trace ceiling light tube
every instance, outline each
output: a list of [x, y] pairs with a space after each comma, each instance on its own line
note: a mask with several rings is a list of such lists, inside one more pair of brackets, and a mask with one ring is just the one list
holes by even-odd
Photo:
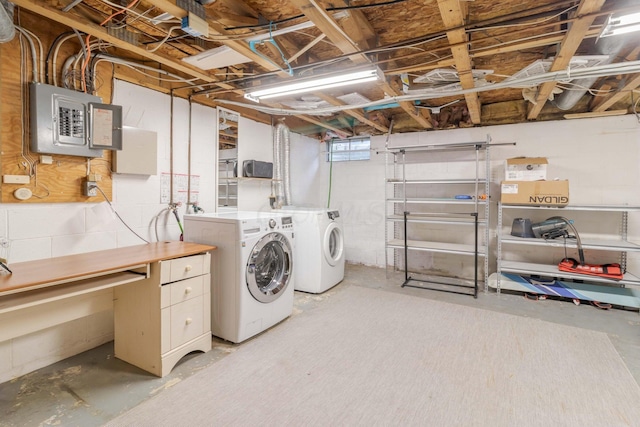
[[605, 25], [599, 37], [604, 37], [628, 33], [636, 31], [640, 31], [640, 12], [638, 13], [634, 13], [617, 17], [609, 16]]
[[343, 86], [379, 80], [383, 80], [383, 74], [377, 67], [373, 69], [361, 70], [349, 73], [345, 73], [331, 76], [299, 81], [287, 84], [261, 89], [251, 92], [245, 94], [244, 97], [255, 102], [259, 102], [260, 100], [314, 91]]

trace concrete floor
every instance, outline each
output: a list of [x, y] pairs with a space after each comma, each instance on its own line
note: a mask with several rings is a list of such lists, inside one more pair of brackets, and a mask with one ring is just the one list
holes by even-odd
[[[213, 350], [205, 354], [197, 353], [187, 356], [165, 378], [158, 378], [113, 357], [113, 343], [109, 343], [0, 385], [0, 426], [98, 426], [220, 360], [238, 349], [242, 344], [232, 344], [213, 338]], [[640, 316], [637, 311], [616, 310], [601, 310], [587, 304], [576, 306], [572, 302], [551, 300], [532, 301], [515, 294], [480, 293], [477, 299], [469, 296], [411, 288], [402, 288], [403, 275], [396, 273], [387, 274], [386, 270], [356, 265], [347, 265], [344, 282], [320, 296], [296, 292], [293, 315], [286, 322], [295, 321], [296, 315], [316, 306], [336, 293], [350, 286], [361, 286], [486, 309], [599, 331], [607, 333], [635, 379], [640, 384]]]

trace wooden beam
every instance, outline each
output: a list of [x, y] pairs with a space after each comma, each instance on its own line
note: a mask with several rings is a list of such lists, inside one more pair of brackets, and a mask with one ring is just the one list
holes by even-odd
[[[348, 11], [346, 17], [338, 21], [338, 24], [348, 36], [352, 40], [356, 43], [360, 50], [370, 49], [376, 37], [376, 32], [361, 10], [353, 9]], [[349, 6], [348, 2], [344, 0], [337, 0], [333, 3], [336, 7], [343, 6]]]
[[206, 82], [215, 83], [223, 88], [230, 89], [234, 89], [234, 87], [228, 84], [219, 81], [215, 78], [192, 67], [187, 64], [163, 56], [152, 52], [119, 39], [109, 34], [105, 28], [94, 23], [89, 22], [78, 16], [71, 13], [65, 13], [50, 6], [36, 0], [17, 0], [12, 2], [20, 7], [57, 22], [108, 42], [119, 48], [127, 50], [142, 57], [169, 67], [175, 70], [200, 79]]
[[[473, 67], [468, 46], [468, 37], [464, 28], [466, 13], [466, 3], [455, 0], [438, 0], [438, 4], [443, 22], [447, 30], [447, 38], [452, 46], [451, 50], [455, 67], [457, 71], [463, 89], [471, 89], [475, 87], [472, 71]], [[469, 93], [464, 95], [471, 119], [474, 124], [480, 124], [481, 120], [481, 107], [479, 98], [477, 93]]]
[[352, 54], [349, 59], [358, 64], [362, 64], [371, 63], [365, 54], [360, 53], [360, 49], [354, 41], [347, 35], [333, 18], [314, 0], [289, 0], [289, 3], [295, 6], [323, 33], [327, 35], [328, 39], [332, 41], [340, 51], [346, 54]]
[[608, 96], [602, 101], [597, 104], [592, 110], [594, 112], [603, 112], [609, 109], [616, 103], [628, 96], [631, 91], [634, 90], [640, 86], [640, 74], [634, 75], [624, 83], [624, 86], [614, 93]]
[[[640, 85], [640, 73], [626, 78], [623, 84], [623, 87], [618, 89], [615, 93], [612, 93], [607, 96], [597, 97], [593, 98], [590, 106], [592, 111], [604, 111], [613, 106], [617, 102], [622, 100], [627, 96], [626, 92], [634, 90]], [[632, 61], [637, 59], [640, 54], [640, 46], [636, 47], [625, 56], [625, 61]], [[609, 87], [606, 83], [598, 89], [609, 89]]]
[[614, 116], [627, 114], [628, 111], [624, 109], [620, 110], [614, 110], [598, 112], [595, 111], [582, 113], [564, 114], [564, 118], [567, 119], [592, 118], [597, 117]]
[[[422, 109], [420, 112], [410, 101], [399, 102], [400, 107], [416, 122], [426, 129], [432, 129], [433, 127], [431, 120], [430, 111]], [[394, 81], [392, 85], [385, 81], [381, 86], [386, 94], [393, 97], [400, 96], [401, 90], [400, 92], [398, 81]]]
[[[381, 132], [386, 133], [388, 132], [388, 128], [381, 125], [368, 119], [361, 111], [354, 109], [349, 110], [344, 110], [344, 114], [345, 113], [353, 117], [362, 123], [363, 123], [376, 129]], [[346, 105], [346, 103], [336, 98], [330, 96], [323, 93], [317, 92], [319, 93], [314, 93], [314, 95], [333, 105], [339, 106], [340, 105]]]
[[[257, 64], [269, 71], [279, 71], [278, 74], [284, 77], [288, 77], [288, 73], [266, 58], [251, 50], [250, 45], [244, 42], [233, 40], [224, 40], [220, 42], [225, 45], [250, 59]], [[163, 11], [168, 13], [178, 18], [186, 17], [188, 12], [176, 5], [176, 0], [146, 0], [152, 5]], [[224, 29], [222, 25], [212, 21], [211, 19], [207, 19], [209, 26], [209, 35], [225, 36], [229, 35]]]
[[[594, 15], [587, 15], [600, 10], [606, 0], [582, 0], [576, 12], [578, 17], [569, 30], [565, 35], [560, 48], [554, 59], [549, 71], [552, 72], [566, 69], [592, 24], [595, 19]], [[546, 82], [539, 87], [536, 99], [536, 103], [532, 105], [528, 115], [528, 120], [535, 120], [539, 115], [553, 90], [556, 86], [557, 82]]]

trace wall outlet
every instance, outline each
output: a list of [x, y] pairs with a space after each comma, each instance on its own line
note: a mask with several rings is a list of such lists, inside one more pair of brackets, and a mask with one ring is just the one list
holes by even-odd
[[53, 160], [52, 156], [48, 155], [40, 155], [40, 163], [43, 164], [53, 164]]
[[3, 183], [8, 184], [29, 184], [30, 182], [30, 177], [27, 175], [3, 175]]
[[85, 180], [87, 181], [83, 181], [82, 188], [82, 192], [83, 196], [88, 197], [93, 197], [97, 196], [97, 183], [94, 181]]

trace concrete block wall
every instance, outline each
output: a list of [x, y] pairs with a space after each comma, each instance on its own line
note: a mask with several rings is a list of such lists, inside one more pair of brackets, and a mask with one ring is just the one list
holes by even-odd
[[[548, 157], [548, 179], [560, 178], [570, 180], [570, 200], [572, 204], [617, 204], [640, 205], [640, 145], [640, 126], [634, 114], [624, 116], [521, 124], [391, 135], [388, 142], [389, 147], [479, 141], [485, 141], [489, 134], [493, 143], [517, 142], [516, 146], [499, 146], [491, 149], [492, 211], [491, 235], [495, 237], [496, 205], [500, 195], [499, 184], [504, 175], [504, 160], [513, 157]], [[381, 267], [386, 267], [385, 243], [385, 154], [374, 154], [385, 149], [386, 136], [376, 136], [371, 141], [372, 153], [370, 161], [333, 163], [332, 206], [340, 209], [343, 214], [345, 234], [346, 261]], [[429, 164], [429, 168], [448, 173], [461, 173], [460, 178], [469, 177], [462, 167], [455, 170], [459, 154], [452, 153]], [[640, 239], [640, 223], [636, 216], [631, 216], [629, 227], [630, 237]], [[321, 161], [318, 180], [328, 182], [329, 164]]]

